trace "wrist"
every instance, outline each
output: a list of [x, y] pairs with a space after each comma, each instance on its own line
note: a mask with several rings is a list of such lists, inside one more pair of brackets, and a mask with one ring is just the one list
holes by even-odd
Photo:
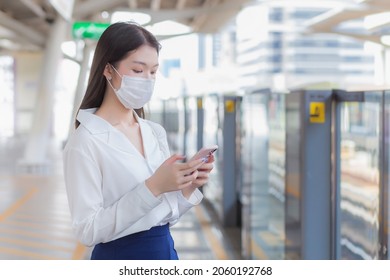
[[182, 190], [182, 192], [183, 196], [187, 199], [189, 199], [197, 187], [196, 187], [192, 185]]
[[157, 197], [161, 195], [162, 194], [158, 188], [157, 184], [154, 182], [153, 177], [151, 177], [145, 180], [145, 186], [151, 191], [153, 195]]

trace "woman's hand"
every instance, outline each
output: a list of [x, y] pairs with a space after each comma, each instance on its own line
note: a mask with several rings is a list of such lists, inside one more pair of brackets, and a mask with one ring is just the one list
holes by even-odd
[[196, 189], [204, 185], [208, 182], [209, 178], [209, 175], [212, 170], [214, 166], [213, 162], [216, 160], [212, 154], [210, 157], [209, 155], [207, 162], [202, 165], [197, 169], [198, 173], [196, 179], [192, 181], [192, 184], [188, 187], [182, 190], [183, 196], [187, 198], [188, 199], [195, 190]]
[[183, 160], [184, 156], [179, 155], [175, 154], [166, 160], [155, 172], [152, 176], [145, 181], [145, 184], [155, 196], [157, 196], [163, 193], [172, 191], [181, 190], [187, 188], [193, 184], [193, 182], [197, 180], [198, 174], [198, 170], [204, 163], [201, 158], [197, 160], [181, 163], [183, 162], [176, 162], [179, 160]]

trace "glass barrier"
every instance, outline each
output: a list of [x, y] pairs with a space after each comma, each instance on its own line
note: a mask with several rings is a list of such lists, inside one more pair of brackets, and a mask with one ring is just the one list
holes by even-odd
[[210, 174], [210, 178], [207, 186], [203, 187], [203, 192], [205, 196], [210, 202], [220, 217], [223, 217], [222, 201], [223, 197], [223, 184], [221, 168], [223, 163], [223, 144], [221, 119], [223, 115], [222, 99], [223, 98], [215, 94], [204, 96], [204, 108], [208, 108], [204, 112], [204, 123], [203, 140], [204, 146], [218, 145], [219, 148], [215, 155], [216, 162], [214, 164], [214, 169]]
[[346, 102], [341, 104], [340, 135], [340, 210], [340, 235], [339, 242], [341, 259], [378, 259], [379, 232], [379, 193], [380, 189], [379, 180], [379, 164], [380, 120], [382, 92], [366, 92], [364, 95], [364, 102]]
[[166, 130], [167, 134], [168, 144], [170, 148], [171, 154], [177, 153], [181, 153], [182, 149], [182, 145], [179, 128], [181, 120], [180, 119], [180, 114], [178, 105], [179, 99], [174, 98], [172, 99], [164, 100], [163, 111], [164, 109], [163, 118], [163, 125]]
[[386, 90], [384, 93], [384, 104], [383, 131], [382, 135], [383, 141], [383, 155], [382, 160], [383, 164], [383, 168], [381, 169], [383, 173], [383, 182], [381, 196], [381, 201], [383, 204], [382, 212], [383, 214], [382, 224], [383, 222], [382, 239], [382, 257], [385, 259], [390, 259], [389, 249], [390, 235], [389, 224], [390, 226], [390, 198], [389, 194], [390, 184], [390, 90]]
[[154, 122], [164, 125], [163, 120], [164, 122], [163, 107], [163, 101], [159, 99], [153, 99], [146, 105], [145, 112], [145, 118]]
[[187, 158], [191, 158], [197, 151], [197, 136], [198, 132], [197, 127], [197, 102], [196, 97], [188, 97], [185, 99], [186, 105], [186, 124], [185, 139], [185, 143]]
[[269, 192], [271, 203], [270, 202], [269, 230], [272, 234], [274, 238], [274, 242], [272, 259], [285, 259], [284, 252], [285, 248], [284, 244], [285, 240], [285, 214], [284, 210], [285, 198], [285, 157], [286, 149], [285, 145], [286, 129], [285, 124], [286, 120], [285, 115], [285, 94], [271, 94], [268, 106], [269, 141], [268, 150], [268, 176]]
[[254, 92], [244, 96], [242, 104], [242, 134], [241, 179], [242, 189], [241, 200], [243, 208], [242, 215], [242, 237], [243, 255], [249, 259], [284, 259], [284, 183], [285, 167], [284, 163], [285, 151], [285, 117], [284, 96], [278, 94], [272, 95], [268, 92]]
[[[301, 249], [303, 240], [300, 238], [302, 234], [301, 229], [302, 220], [301, 213], [301, 194], [302, 172], [303, 172], [301, 164], [302, 164], [300, 156], [302, 152], [301, 149], [302, 126], [301, 115], [302, 105], [303, 107], [301, 96], [296, 94], [294, 95], [290, 95], [289, 102], [286, 102], [286, 163], [285, 210], [285, 226], [286, 230], [285, 243], [285, 259], [301, 259]], [[290, 133], [289, 131], [293, 131], [295, 133]]]

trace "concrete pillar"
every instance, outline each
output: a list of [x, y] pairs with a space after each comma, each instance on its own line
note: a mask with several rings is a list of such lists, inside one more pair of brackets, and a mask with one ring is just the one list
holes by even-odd
[[15, 121], [15, 137], [22, 137], [26, 140], [26, 136], [30, 131], [32, 126], [34, 109], [36, 104], [38, 90], [40, 82], [40, 75], [42, 71], [43, 59], [43, 52], [17, 52], [14, 54], [15, 66], [15, 94], [14, 99]]
[[74, 102], [71, 119], [70, 118], [69, 132], [68, 136], [69, 135], [74, 131], [75, 127], [75, 119], [77, 112], [78, 109], [84, 96], [86, 88], [87, 76], [89, 68], [89, 64], [91, 52], [93, 50], [94, 46], [95, 45], [90, 45], [86, 43], [84, 46], [83, 50], [82, 61], [80, 67], [80, 73], [78, 79], [75, 96], [74, 98]]
[[375, 84], [378, 85], [383, 85], [385, 82], [385, 55], [384, 50], [382, 47], [375, 52], [375, 57], [374, 55], [375, 61], [374, 60], [375, 78]]
[[50, 165], [47, 156], [48, 149], [50, 146], [50, 131], [52, 120], [56, 79], [58, 71], [58, 66], [62, 56], [61, 43], [65, 40], [68, 24], [62, 17], [58, 17], [51, 28], [48, 40], [46, 43], [46, 47], [43, 59], [43, 64], [34, 112], [32, 126], [25, 149], [24, 154], [18, 165], [20, 171], [26, 171], [30, 173], [47, 173]]
[[383, 53], [384, 61], [384, 85], [389, 86], [390, 84], [390, 48], [388, 47], [384, 47]]

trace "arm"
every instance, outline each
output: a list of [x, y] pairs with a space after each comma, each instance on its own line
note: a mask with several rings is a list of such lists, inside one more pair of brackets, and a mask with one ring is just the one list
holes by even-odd
[[[159, 215], [163, 216], [168, 214], [170, 210], [168, 205], [162, 203], [162, 201], [154, 196], [145, 186], [144, 182], [137, 184], [117, 201], [108, 207], [104, 207], [104, 200], [102, 192], [102, 174], [97, 163], [87, 155], [81, 151], [74, 149], [65, 150], [64, 157], [64, 165], [65, 179], [68, 197], [74, 228], [78, 239], [85, 245], [90, 246], [102, 242], [106, 242], [118, 237], [125, 229], [127, 234], [144, 229], [134, 228], [134, 224], [151, 212], [158, 210]], [[148, 227], [145, 222], [144, 226]]]

